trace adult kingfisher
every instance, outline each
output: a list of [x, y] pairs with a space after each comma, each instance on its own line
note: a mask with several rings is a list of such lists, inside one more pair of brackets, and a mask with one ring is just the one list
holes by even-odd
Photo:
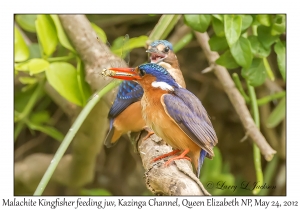
[[[154, 133], [147, 127], [145, 122], [142, 117], [141, 111], [141, 106], [140, 101], [143, 94], [143, 90], [141, 86], [137, 83], [133, 81], [124, 81], [120, 84], [117, 96], [109, 112], [108, 117], [110, 121], [110, 125], [109, 130], [104, 143], [108, 147], [113, 146], [122, 135], [130, 131], [135, 133], [144, 129], [149, 132], [145, 139]], [[175, 79], [179, 85], [185, 88], [186, 87], [185, 82], [180, 69], [177, 57], [173, 51], [173, 47], [171, 43], [165, 40], [158, 40], [151, 43], [148, 48], [147, 52], [149, 53], [150, 61], [152, 63], [156, 63], [166, 68]]]
[[137, 81], [144, 91], [141, 101], [142, 115], [147, 126], [153, 130], [156, 134], [167, 142], [174, 150], [170, 153], [157, 157], [153, 161], [178, 153], [179, 151], [183, 151], [179, 156], [171, 158], [164, 164], [167, 166], [174, 160], [181, 159], [188, 159], [192, 162], [197, 172], [197, 176], [199, 177], [202, 164], [205, 157], [211, 158], [214, 156], [213, 147], [217, 144], [218, 140], [214, 129], [205, 109], [199, 99], [189, 91], [183, 88], [178, 84], [167, 70], [161, 66], [153, 63], [147, 63], [134, 68], [112, 68], [108, 69], [110, 77], [126, 80], [132, 80]]

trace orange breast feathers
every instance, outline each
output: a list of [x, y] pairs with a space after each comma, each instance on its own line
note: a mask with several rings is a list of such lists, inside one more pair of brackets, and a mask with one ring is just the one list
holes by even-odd
[[166, 113], [161, 101], [162, 95], [168, 92], [166, 90], [156, 89], [150, 87], [144, 91], [144, 95], [141, 101], [143, 116], [146, 122], [147, 126], [151, 128], [157, 135], [163, 139], [174, 149], [184, 150], [189, 149], [190, 151], [188, 154], [189, 158], [190, 156], [196, 169], [198, 166], [198, 161], [201, 149], [198, 145], [194, 143], [186, 133], [181, 130], [181, 129], [170, 116]]
[[137, 132], [141, 130], [146, 126], [145, 122], [142, 117], [141, 108], [141, 101], [138, 101], [130, 105], [114, 119], [114, 128], [115, 128], [113, 136], [111, 140], [111, 143], [115, 143], [121, 136], [121, 135], [130, 131], [135, 132]]

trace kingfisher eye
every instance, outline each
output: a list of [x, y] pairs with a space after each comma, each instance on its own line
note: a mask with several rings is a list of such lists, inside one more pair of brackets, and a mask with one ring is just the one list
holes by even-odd
[[143, 70], [140, 70], [139, 75], [141, 76], [143, 76], [147, 73]]
[[169, 52], [169, 47], [165, 47], [163, 51], [166, 53]]

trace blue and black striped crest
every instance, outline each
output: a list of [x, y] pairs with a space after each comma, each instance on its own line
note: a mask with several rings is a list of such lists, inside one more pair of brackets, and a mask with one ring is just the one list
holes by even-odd
[[146, 72], [146, 74], [150, 74], [157, 78], [156, 82], [157, 81], [161, 81], [165, 82], [170, 85], [174, 87], [179, 87], [179, 86], [175, 81], [174, 79], [166, 69], [159, 65], [152, 63], [146, 63], [148, 64], [143, 64], [138, 67], [141, 71], [142, 70]]
[[157, 40], [153, 42], [149, 45], [152, 47], [155, 47], [159, 45], [159, 44], [163, 44], [165, 46], [169, 47], [169, 50], [170, 48], [173, 52], [173, 47], [171, 43], [166, 40]]

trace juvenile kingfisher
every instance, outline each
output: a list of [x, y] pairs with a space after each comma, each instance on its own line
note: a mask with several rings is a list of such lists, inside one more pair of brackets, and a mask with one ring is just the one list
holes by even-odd
[[[119, 87], [118, 93], [116, 98], [109, 112], [108, 117], [110, 120], [110, 124], [109, 131], [104, 142], [107, 147], [113, 146], [122, 135], [130, 131], [135, 132], [140, 131], [144, 129], [148, 131], [148, 134], [145, 139], [154, 133], [147, 127], [145, 122], [142, 117], [141, 111], [141, 105], [140, 101], [143, 95], [143, 90], [141, 86], [137, 83], [133, 81], [123, 81]], [[157, 40], [150, 44], [147, 51], [150, 55], [150, 63], [156, 63], [166, 68], [177, 82], [180, 85], [185, 88], [186, 87], [184, 79], [181, 72], [177, 58], [173, 51], [173, 47], [171, 43], [165, 40]]]
[[165, 164], [167, 167], [173, 160], [182, 159], [188, 159], [192, 162], [197, 172], [197, 176], [199, 177], [202, 164], [205, 157], [211, 158], [214, 156], [213, 147], [217, 144], [218, 140], [214, 129], [205, 109], [199, 99], [193, 94], [179, 85], [165, 68], [156, 64], [148, 63], [139, 66], [135, 68], [109, 68], [111, 77], [120, 79], [137, 81], [140, 84], [144, 91], [141, 101], [142, 114], [147, 126], [153, 130], [156, 134], [167, 142], [174, 150], [173, 152], [157, 157], [153, 161], [178, 153], [179, 151], [183, 151], [179, 156], [169, 159]]

